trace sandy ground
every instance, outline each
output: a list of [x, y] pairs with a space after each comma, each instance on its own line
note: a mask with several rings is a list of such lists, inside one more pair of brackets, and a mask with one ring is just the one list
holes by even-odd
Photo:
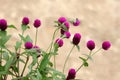
[[[64, 16], [68, 18], [79, 18], [81, 21], [81, 25], [78, 27], [71, 27], [70, 31], [73, 35], [76, 31], [82, 34], [82, 39], [80, 44], [81, 48], [81, 52], [77, 52], [77, 49], [74, 50], [72, 55], [71, 56], [67, 65], [67, 67], [66, 74], [68, 70], [68, 69], [72, 67], [77, 68], [81, 63], [81, 61], [76, 57], [78, 57], [83, 53], [88, 53], [89, 50], [85, 47], [85, 42], [90, 39], [91, 39], [95, 40], [96, 44], [96, 51], [101, 45], [102, 41], [106, 40], [110, 40], [112, 44], [111, 50], [107, 51], [100, 51], [99, 54], [98, 54], [94, 56], [94, 60], [93, 62], [89, 61], [90, 64], [88, 68], [82, 68], [76, 77], [85, 80], [120, 80], [120, 55], [119, 51], [120, 45], [120, 34], [119, 36], [120, 28], [120, 0], [0, 0], [0, 18], [4, 18], [7, 19], [9, 24], [15, 24], [19, 29], [20, 27], [22, 17], [27, 16], [31, 19], [31, 26], [34, 19], [38, 18], [42, 20], [42, 25], [39, 31], [38, 46], [39, 44], [42, 49], [46, 49], [46, 48], [49, 44], [51, 37], [52, 34], [54, 30], [54, 25], [53, 21], [60, 17], [60, 16]], [[62, 69], [63, 65], [63, 61], [67, 54], [68, 50], [70, 50], [72, 46], [69, 42], [69, 40], [65, 40], [65, 45], [59, 50], [62, 50], [59, 55], [57, 59], [58, 66], [56, 67], [60, 70]], [[12, 41], [9, 45], [10, 47], [10, 44], [14, 44], [14, 41], [19, 40], [16, 34], [16, 33], [21, 31], [9, 30], [13, 34]], [[26, 34], [30, 34], [33, 39], [35, 34], [35, 29], [32, 27]]]

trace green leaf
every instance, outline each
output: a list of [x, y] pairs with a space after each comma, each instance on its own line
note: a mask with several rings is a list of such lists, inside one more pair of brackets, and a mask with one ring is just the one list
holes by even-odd
[[13, 25], [8, 25], [8, 28], [12, 28], [17, 30], [17, 28]]
[[9, 60], [9, 56], [7, 52], [4, 52], [3, 55], [3, 59], [7, 61]]
[[17, 41], [15, 47], [16, 52], [21, 46], [22, 44], [22, 42]]
[[4, 46], [11, 37], [11, 35], [9, 35], [2, 37], [0, 40], [0, 45], [3, 46]]
[[78, 50], [79, 51], [80, 51], [80, 47], [81, 46], [77, 45], [76, 46]]
[[21, 27], [23, 31], [23, 32], [28, 29], [31, 28], [27, 25], [23, 25], [22, 23]]
[[86, 62], [86, 59], [82, 57], [78, 57], [84, 62]]
[[0, 31], [0, 37], [3, 37], [7, 35], [7, 32], [5, 31]]
[[85, 61], [83, 65], [86, 67], [88, 67], [88, 63], [86, 62]]
[[92, 56], [91, 56], [87, 54], [82, 54], [87, 57], [88, 57], [88, 60], [89, 58], [92, 62], [93, 60]]
[[28, 40], [29, 42], [33, 42], [29, 35], [27, 35], [25, 39], [26, 43]]

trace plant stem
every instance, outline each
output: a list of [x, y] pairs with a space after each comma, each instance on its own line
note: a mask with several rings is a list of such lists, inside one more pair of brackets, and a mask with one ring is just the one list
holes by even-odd
[[1, 49], [0, 60], [0, 65], [2, 65], [2, 47]]
[[[83, 62], [80, 67], [76, 70], [76, 73], [84, 66], [84, 62]], [[90, 51], [89, 55], [86, 60], [87, 62], [92, 53], [92, 51]]]
[[57, 28], [54, 32], [52, 37], [52, 41], [48, 48], [47, 47], [46, 53], [50, 47], [49, 53], [50, 52], [51, 52], [52, 47], [53, 43], [54, 40], [57, 32], [60, 28]]
[[102, 49], [103, 48], [100, 48], [91, 55], [93, 56], [94, 55]]
[[54, 54], [54, 69], [56, 69], [56, 56]]
[[22, 72], [21, 74], [21, 78], [22, 77], [26, 68], [27, 64], [29, 60], [29, 56], [27, 56], [26, 62]]
[[68, 55], [64, 63], [63, 70], [63, 74], [66, 66], [66, 64], [67, 62], [73, 49], [74, 49], [75, 45], [74, 44]]
[[38, 28], [36, 28], [35, 40], [35, 45], [36, 47], [37, 40]]

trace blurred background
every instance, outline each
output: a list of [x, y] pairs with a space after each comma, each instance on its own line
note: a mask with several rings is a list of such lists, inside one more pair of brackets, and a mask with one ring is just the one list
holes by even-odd
[[[77, 27], [75, 27], [71, 26], [70, 32], [73, 34], [77, 32], [81, 33], [82, 37], [80, 45], [81, 46], [81, 50], [79, 53], [75, 48], [68, 62], [67, 67], [65, 71], [66, 75], [69, 68], [78, 68], [82, 63], [80, 59], [78, 57], [85, 53], [88, 53], [89, 51], [86, 47], [86, 41], [90, 39], [94, 40], [96, 44], [96, 48], [95, 50], [99, 49], [101, 47], [101, 43], [105, 40], [109, 40], [112, 44], [112, 47], [107, 51], [102, 50], [97, 54], [94, 57], [94, 61], [89, 61], [89, 67], [85, 68], [82, 68], [77, 74], [76, 78], [86, 80], [119, 80], [120, 78], [120, 55], [119, 51], [120, 45], [120, 34], [119, 36], [120, 28], [120, 0], [0, 0], [0, 19], [4, 18], [8, 20], [8, 24], [13, 24], [19, 29], [20, 29], [21, 21], [24, 16], [25, 16], [29, 17], [31, 22], [30, 21], [31, 29], [25, 34], [30, 34], [34, 41], [35, 31], [35, 30], [32, 25], [34, 20], [34, 19], [38, 18], [42, 20], [42, 25], [39, 29], [38, 44], [42, 49], [47, 49], [47, 47], [50, 43], [51, 37], [55, 28], [53, 27], [54, 25], [54, 21], [58, 19], [59, 17], [63, 16], [69, 18], [79, 18], [81, 21], [81, 25]], [[71, 43], [70, 45], [70, 40], [65, 40], [64, 39], [65, 43], [63, 47], [59, 49], [59, 54], [57, 57], [57, 68], [58, 70], [62, 70], [64, 61], [66, 56], [67, 56], [68, 52], [72, 47]], [[9, 47], [14, 48], [10, 45], [15, 43], [15, 41], [19, 40], [18, 35], [15, 33], [20, 33], [20, 30], [17, 31], [12, 29], [11, 31], [9, 28], [9, 31], [13, 36], [11, 40], [8, 44]]]

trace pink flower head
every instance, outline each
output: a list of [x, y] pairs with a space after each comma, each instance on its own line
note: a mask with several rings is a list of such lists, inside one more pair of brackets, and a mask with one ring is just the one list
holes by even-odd
[[4, 19], [0, 19], [0, 28], [3, 32], [4, 31], [7, 29], [7, 21]]
[[75, 22], [73, 22], [74, 27], [75, 26], [79, 26], [80, 24], [80, 20], [78, 19], [77, 18]]
[[77, 33], [75, 33], [73, 39], [72, 43], [75, 45], [78, 45], [80, 41], [81, 37], [81, 34]]
[[71, 35], [70, 32], [66, 31], [64, 34], [66, 38], [70, 38]]
[[35, 19], [37, 20], [34, 20], [34, 24], [33, 24], [35, 28], [37, 28], [41, 26], [41, 21], [39, 19]]
[[25, 46], [26, 49], [31, 49], [33, 46], [32, 42], [26, 42], [24, 46]]
[[87, 47], [89, 50], [93, 50], [95, 48], [95, 44], [93, 40], [89, 40], [87, 43]]
[[68, 31], [70, 27], [70, 25], [68, 21], [67, 21], [63, 23], [65, 24], [64, 25], [67, 29]]
[[102, 48], [105, 50], [107, 50], [111, 47], [111, 43], [108, 41], [104, 41], [102, 44]]
[[22, 21], [23, 26], [24, 25], [28, 25], [29, 23], [29, 18], [28, 17], [24, 17]]
[[66, 79], [67, 80], [75, 79], [76, 73], [75, 69], [71, 68], [68, 73], [68, 75]]
[[59, 38], [54, 42], [57, 43], [59, 47], [62, 47], [64, 43], [62, 39]]
[[58, 22], [62, 23], [61, 24], [65, 22], [66, 22], [66, 18], [64, 17], [60, 17], [58, 20]]

